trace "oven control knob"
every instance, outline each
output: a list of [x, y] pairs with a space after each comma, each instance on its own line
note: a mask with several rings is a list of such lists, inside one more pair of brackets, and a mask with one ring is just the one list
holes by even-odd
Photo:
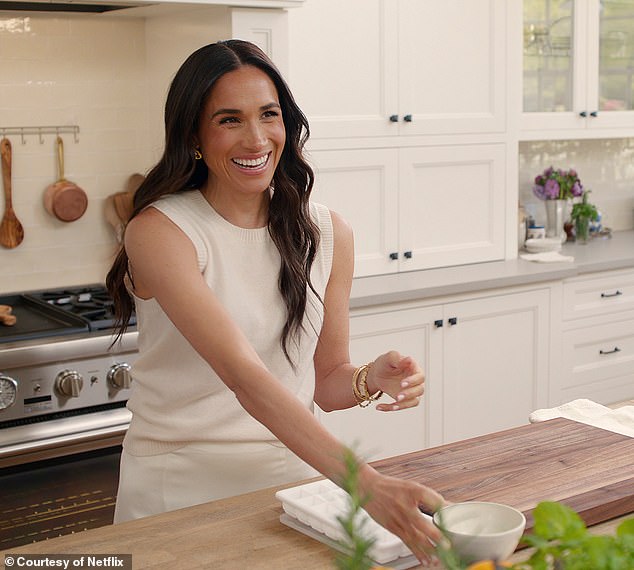
[[114, 389], [129, 389], [131, 384], [131, 368], [129, 364], [125, 363], [115, 363], [110, 369], [107, 374], [107, 381]]
[[15, 380], [9, 376], [4, 375], [0, 372], [0, 411], [1, 411], [10, 407], [14, 404], [17, 398], [17, 392], [18, 386], [16, 380]]
[[83, 378], [79, 372], [72, 370], [64, 370], [57, 375], [55, 382], [55, 388], [60, 395], [67, 397], [78, 397], [83, 387]]

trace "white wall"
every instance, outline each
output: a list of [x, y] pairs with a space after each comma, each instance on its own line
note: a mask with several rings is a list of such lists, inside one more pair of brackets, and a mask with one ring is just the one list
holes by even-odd
[[590, 201], [597, 205], [602, 214], [602, 224], [614, 231], [634, 229], [634, 138], [621, 139], [580, 140], [576, 141], [548, 141], [526, 142], [520, 144], [519, 169], [520, 200], [534, 216], [538, 223], [543, 223], [545, 219], [545, 210], [543, 204], [532, 193], [533, 179], [549, 166], [565, 169], [574, 168], [578, 173], [585, 188], [592, 190]]
[[[58, 179], [54, 135], [45, 136], [41, 145], [37, 136], [28, 136], [24, 145], [17, 135], [9, 137], [13, 148], [13, 206], [25, 232], [24, 241], [15, 249], [0, 248], [0, 293], [45, 287], [71, 285], [102, 281], [115, 248], [114, 236], [103, 215], [104, 200], [109, 194], [122, 190], [128, 176], [137, 171], [144, 172], [148, 165], [148, 112], [144, 21], [140, 19], [118, 19], [99, 16], [67, 16], [3, 13], [0, 19], [0, 128], [22, 126], [74, 125], [80, 126], [79, 143], [74, 143], [72, 135], [63, 135], [65, 151], [65, 177], [81, 186], [89, 197], [87, 212], [77, 222], [63, 223], [50, 216], [43, 207], [42, 198], [46, 186]], [[4, 201], [0, 198], [0, 210], [4, 212]]]
[[[13, 147], [13, 206], [25, 232], [24, 241], [14, 249], [0, 248], [0, 294], [40, 288], [103, 282], [117, 247], [115, 236], [104, 215], [104, 201], [111, 194], [122, 190], [129, 175], [135, 172], [145, 173], [161, 155], [163, 142], [163, 108], [169, 84], [176, 70], [188, 55], [197, 48], [231, 35], [231, 15], [228, 8], [220, 6], [192, 6], [146, 18], [115, 15], [60, 15], [0, 13], [0, 136], [2, 127], [64, 125], [80, 126], [79, 142], [75, 143], [71, 135], [63, 135], [65, 152], [65, 177], [81, 186], [88, 194], [89, 204], [85, 215], [76, 222], [63, 223], [50, 216], [43, 207], [42, 198], [46, 186], [58, 179], [54, 135], [45, 136], [41, 145], [37, 136], [28, 137], [23, 146], [19, 136], [9, 136]], [[0, 197], [0, 209], [4, 212], [4, 202]]]

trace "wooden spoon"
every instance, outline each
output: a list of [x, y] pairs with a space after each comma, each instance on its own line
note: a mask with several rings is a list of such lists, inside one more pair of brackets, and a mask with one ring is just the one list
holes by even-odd
[[5, 212], [0, 225], [0, 245], [9, 248], [15, 248], [23, 241], [24, 235], [24, 231], [22, 226], [16, 216], [12, 206], [12, 198], [11, 175], [12, 152], [11, 143], [7, 138], [3, 138], [0, 142], [0, 147], [2, 166], [2, 172], [5, 201]]

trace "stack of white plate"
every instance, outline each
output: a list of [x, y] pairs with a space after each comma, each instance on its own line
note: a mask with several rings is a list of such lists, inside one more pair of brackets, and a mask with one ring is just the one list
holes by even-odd
[[554, 251], [560, 251], [562, 246], [560, 238], [542, 238], [538, 239], [527, 239], [525, 243], [525, 249], [530, 253], [538, 253]]

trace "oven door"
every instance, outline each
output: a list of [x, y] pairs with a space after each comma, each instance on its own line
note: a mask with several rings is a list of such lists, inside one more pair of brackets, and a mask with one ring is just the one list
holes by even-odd
[[112, 524], [117, 490], [120, 453], [120, 445], [102, 449], [0, 469], [0, 550], [5, 550], [38, 541]]

